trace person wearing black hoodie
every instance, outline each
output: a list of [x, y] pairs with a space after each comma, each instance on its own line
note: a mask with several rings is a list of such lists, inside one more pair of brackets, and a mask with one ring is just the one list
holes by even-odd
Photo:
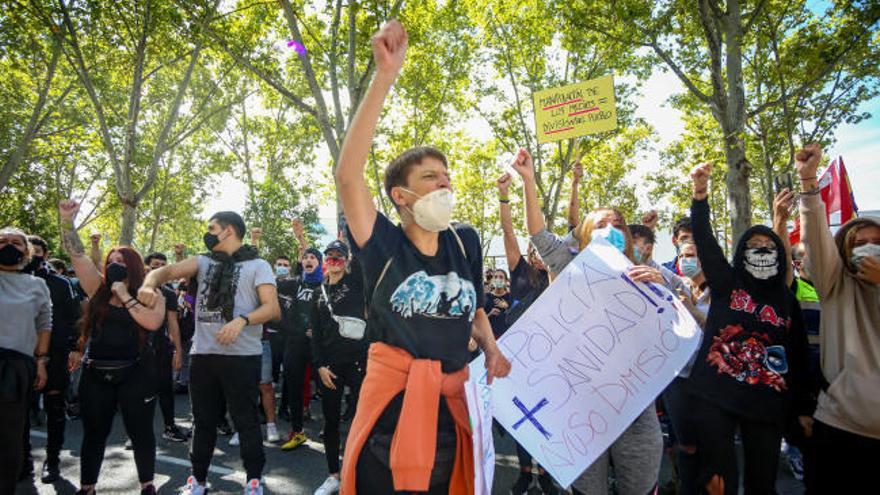
[[[41, 479], [42, 483], [53, 483], [60, 478], [60, 452], [64, 442], [66, 415], [65, 399], [70, 383], [70, 374], [67, 366], [69, 353], [73, 350], [78, 336], [76, 325], [80, 315], [80, 306], [72, 284], [65, 278], [56, 274], [45, 261], [49, 256], [48, 244], [40, 236], [27, 236], [31, 247], [31, 262], [22, 270], [42, 279], [48, 286], [53, 309], [52, 320], [52, 329], [49, 350], [49, 361], [47, 366], [48, 380], [42, 391], [47, 420], [46, 459], [42, 465]], [[25, 447], [28, 459], [30, 455], [30, 424], [25, 427]]]
[[710, 212], [706, 193], [712, 165], [702, 164], [691, 173], [693, 181], [692, 224], [699, 260], [705, 274], [712, 297], [701, 346], [690, 378], [697, 432], [697, 448], [701, 469], [699, 484], [711, 493], [738, 494], [739, 476], [734, 438], [738, 428], [741, 436], [745, 462], [745, 494], [774, 494], [780, 442], [784, 429], [798, 419], [801, 423], [811, 415], [814, 406], [809, 397], [806, 376], [807, 343], [797, 301], [786, 285], [786, 257], [782, 241], [767, 226], [755, 225], [744, 232], [737, 245], [732, 267], [727, 261], [715, 238], [709, 220]]
[[299, 447], [308, 440], [303, 429], [304, 409], [308, 404], [304, 403], [303, 392], [306, 370], [311, 361], [311, 331], [313, 327], [310, 321], [313, 307], [323, 281], [322, 262], [322, 253], [314, 247], [308, 247], [301, 258], [302, 274], [278, 282], [278, 291], [282, 314], [281, 323], [285, 337], [285, 347], [283, 363], [284, 386], [287, 390], [287, 399], [290, 411], [290, 420], [291, 428], [288, 438], [282, 446], [282, 450], [289, 450]]

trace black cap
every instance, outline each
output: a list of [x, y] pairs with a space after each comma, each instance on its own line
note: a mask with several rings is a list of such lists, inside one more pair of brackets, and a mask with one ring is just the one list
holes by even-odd
[[325, 255], [330, 251], [334, 250], [342, 253], [343, 257], [348, 258], [349, 256], [349, 247], [343, 242], [339, 240], [334, 240], [325, 248], [324, 253]]

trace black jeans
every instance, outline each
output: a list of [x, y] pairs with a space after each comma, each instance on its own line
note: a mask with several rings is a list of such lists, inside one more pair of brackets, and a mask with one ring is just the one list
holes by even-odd
[[306, 337], [288, 337], [285, 347], [283, 367], [284, 371], [284, 386], [287, 391], [287, 397], [290, 413], [291, 432], [299, 432], [303, 430], [303, 411], [305, 404], [303, 404], [303, 391], [306, 368], [311, 359], [310, 340]]
[[[68, 353], [65, 349], [49, 349], [49, 361], [47, 365], [47, 382], [41, 392], [43, 399], [43, 406], [46, 413], [46, 426], [47, 432], [46, 453], [47, 461], [54, 463], [59, 462], [60, 452], [64, 443], [66, 420], [66, 402], [67, 390], [70, 384], [70, 374], [67, 367]], [[23, 449], [26, 462], [31, 460], [30, 426], [30, 417], [28, 414], [23, 434]]]
[[84, 368], [81, 379], [79, 391], [83, 429], [81, 452], [80, 480], [82, 485], [93, 485], [97, 483], [104, 456], [107, 438], [111, 431], [117, 408], [120, 410], [126, 431], [132, 442], [136, 467], [139, 479], [142, 483], [152, 481], [154, 477], [156, 449], [153, 421], [156, 399], [154, 362], [151, 355], [145, 355], [136, 366], [131, 376], [123, 383], [116, 385], [105, 383], [96, 372]]
[[259, 386], [261, 367], [261, 356], [191, 355], [190, 386], [190, 396], [194, 422], [194, 428], [190, 454], [194, 477], [200, 483], [205, 483], [216, 443], [218, 422], [222, 407], [227, 406], [240, 439], [240, 453], [248, 479], [260, 479], [265, 462], [258, 410]]
[[700, 465], [700, 473], [697, 484], [703, 488], [713, 476], [718, 475], [724, 479], [725, 495], [737, 495], [739, 487], [739, 474], [734, 437], [739, 426], [744, 453], [744, 495], [775, 495], [775, 484], [778, 467], [779, 451], [782, 434], [782, 427], [773, 423], [755, 421], [740, 417], [709, 402], [695, 397], [693, 401], [693, 416], [697, 431], [697, 455]]
[[31, 396], [30, 392], [35, 376], [35, 365], [31, 357], [11, 351], [0, 349], [0, 426], [0, 485], [0, 493], [15, 493], [15, 488], [24, 458], [23, 453], [23, 431], [29, 410]]
[[325, 387], [319, 377], [324, 418], [324, 438], [325, 452], [329, 473], [339, 473], [340, 469], [339, 455], [340, 445], [340, 434], [339, 430], [344, 389], [346, 385], [351, 388], [351, 393], [357, 396], [364, 378], [364, 368], [362, 363], [356, 362], [333, 365], [329, 365], [330, 370], [338, 377], [334, 380], [335, 390]]
[[[406, 492], [394, 492], [392, 475], [390, 467], [390, 448], [391, 440], [401, 413], [404, 393], [400, 393], [390, 402], [377, 421], [359, 455], [356, 470], [356, 494], [375, 494], [408, 493]], [[441, 397], [438, 411], [437, 442], [435, 453], [435, 465], [432, 471], [429, 489], [426, 493], [430, 495], [448, 494], [457, 445], [456, 433], [454, 420], [446, 404], [445, 398]]]
[[876, 486], [876, 476], [877, 462], [880, 457], [880, 440], [851, 433], [814, 420], [813, 434], [802, 450], [804, 455], [804, 479], [807, 495], [837, 493], [866, 493], [872, 490], [869, 486]]
[[173, 350], [165, 340], [164, 336], [156, 335], [155, 352], [157, 384], [157, 391], [160, 409], [162, 413], [165, 427], [175, 425], [174, 407], [173, 355]]

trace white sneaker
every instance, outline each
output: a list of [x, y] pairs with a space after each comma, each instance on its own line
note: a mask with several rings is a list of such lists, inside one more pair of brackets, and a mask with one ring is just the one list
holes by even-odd
[[235, 432], [231, 438], [230, 437], [229, 444], [231, 446], [237, 446], [240, 444], [239, 433]]
[[252, 479], [247, 482], [244, 492], [244, 495], [263, 495], [263, 490], [261, 482], [259, 479]]
[[329, 476], [324, 482], [314, 493], [314, 495], [329, 495], [334, 494], [339, 492], [340, 488], [340, 480], [333, 476]]
[[193, 476], [189, 476], [187, 480], [186, 485], [180, 488], [179, 495], [202, 495], [206, 494], [207, 490], [207, 486], [198, 484]]
[[266, 428], [267, 442], [274, 443], [280, 441], [280, 436], [275, 423], [267, 423]]

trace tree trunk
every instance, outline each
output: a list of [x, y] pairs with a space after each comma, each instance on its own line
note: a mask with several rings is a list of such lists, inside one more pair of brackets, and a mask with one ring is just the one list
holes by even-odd
[[122, 223], [119, 241], [119, 245], [126, 246], [131, 246], [133, 241], [136, 222], [136, 203], [127, 201], [123, 202]]
[[725, 132], [726, 138], [725, 154], [728, 169], [725, 176], [725, 182], [727, 189], [727, 201], [731, 224], [733, 245], [735, 246], [741, 236], [751, 225], [751, 199], [749, 183], [749, 177], [751, 166], [745, 155], [745, 147], [743, 141], [737, 137], [740, 133]]

